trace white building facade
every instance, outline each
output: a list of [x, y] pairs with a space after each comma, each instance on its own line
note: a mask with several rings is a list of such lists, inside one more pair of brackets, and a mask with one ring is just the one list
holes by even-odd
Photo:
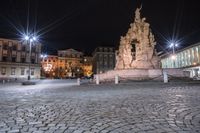
[[27, 79], [29, 72], [29, 64], [30, 66], [30, 75], [32, 79], [36, 79], [40, 78], [40, 74], [41, 68], [40, 64], [41, 44], [39, 43], [32, 43], [31, 53], [31, 57], [29, 54], [30, 46], [27, 42], [21, 42], [17, 40], [6, 39], [0, 38], [0, 80], [5, 79]]
[[173, 59], [172, 56], [173, 55], [164, 55], [161, 60], [162, 66], [162, 68], [183, 68], [184, 71], [190, 71], [190, 77], [200, 77], [200, 43], [198, 43], [191, 46], [185, 48], [181, 50], [177, 51]]

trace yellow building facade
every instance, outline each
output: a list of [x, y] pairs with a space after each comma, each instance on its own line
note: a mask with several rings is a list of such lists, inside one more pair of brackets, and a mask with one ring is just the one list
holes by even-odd
[[91, 57], [84, 57], [82, 52], [77, 51], [73, 49], [69, 49], [65, 50], [59, 50], [58, 52], [58, 56], [50, 55], [49, 55], [41, 60], [42, 68], [42, 75], [48, 78], [72, 78], [79, 77], [88, 76], [88, 77], [92, 75], [92, 64]]

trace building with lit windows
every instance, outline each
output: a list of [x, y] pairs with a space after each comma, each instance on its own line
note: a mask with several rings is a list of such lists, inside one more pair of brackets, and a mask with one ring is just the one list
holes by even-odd
[[115, 48], [111, 47], [97, 47], [93, 53], [93, 73], [96, 74], [103, 73], [110, 70], [113, 70], [115, 66]]
[[58, 58], [60, 62], [60, 64], [63, 64], [59, 66], [59, 71], [61, 72], [60, 75], [62, 77], [73, 77], [82, 76], [83, 72], [82, 68], [83, 54], [83, 53], [73, 49], [68, 49], [64, 50], [58, 50]]
[[45, 57], [43, 56], [42, 60], [41, 58], [42, 70], [42, 74], [44, 77], [51, 78], [69, 78], [87, 76], [91, 76], [92, 74], [92, 58], [90, 57], [85, 57], [84, 58], [83, 53], [73, 49], [68, 49], [66, 50], [60, 50], [58, 51], [58, 55], [49, 55]]
[[92, 70], [93, 66], [92, 65], [92, 57], [86, 56], [84, 56], [83, 61], [82, 70], [83, 68], [83, 75], [86, 77], [91, 77], [93, 73]]
[[169, 54], [162, 55], [161, 58], [162, 68], [183, 68], [184, 71], [190, 71], [190, 77], [200, 77], [200, 43], [198, 43], [193, 45], [180, 50], [176, 52], [174, 56], [173, 56]]
[[32, 79], [40, 78], [40, 60], [41, 48], [41, 44], [39, 43], [33, 43], [32, 46], [31, 54], [31, 58], [30, 59], [29, 53], [29, 49], [30, 49], [29, 45], [25, 42], [20, 41], [16, 40], [6, 39], [0, 38], [0, 80], [5, 79], [27, 79], [29, 72], [29, 64], [30, 66], [30, 75]]

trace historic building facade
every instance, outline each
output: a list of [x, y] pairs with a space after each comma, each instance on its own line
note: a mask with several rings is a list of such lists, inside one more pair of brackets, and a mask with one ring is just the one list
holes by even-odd
[[172, 53], [171, 55], [169, 54], [162, 55], [161, 58], [162, 68], [182, 68], [186, 71], [190, 71], [190, 76], [193, 77], [200, 77], [200, 43], [198, 43], [191, 46], [185, 48], [176, 52], [176, 54], [172, 56]]
[[92, 70], [93, 66], [92, 65], [92, 57], [86, 56], [84, 56], [83, 61], [82, 70], [83, 68], [83, 75], [87, 77], [91, 77], [93, 73]]
[[49, 78], [58, 76], [58, 65], [59, 61], [58, 60], [58, 56], [50, 55], [46, 56], [41, 58], [41, 66], [42, 64], [41, 72], [41, 76], [44, 77], [49, 77]]
[[73, 49], [69, 49], [65, 50], [60, 50], [58, 51], [58, 55], [49, 55], [41, 60], [42, 67], [42, 71], [44, 76], [50, 78], [69, 78], [86, 76], [90, 76], [92, 71], [92, 68], [91, 57], [85, 57], [84, 58], [83, 53]]
[[96, 74], [102, 73], [107, 71], [109, 70], [113, 70], [115, 66], [115, 60], [116, 62], [115, 55], [115, 48], [111, 47], [97, 47], [93, 53], [93, 73]]
[[6, 39], [0, 38], [0, 79], [25, 79], [28, 77], [29, 71], [29, 64], [30, 66], [30, 74], [31, 78], [37, 79], [35, 78], [40, 78], [40, 60], [41, 48], [41, 44], [37, 43], [32, 44], [31, 57], [29, 54], [29, 49], [30, 49], [29, 45], [25, 42], [21, 42], [17, 40]]
[[60, 62], [63, 65], [59, 66], [59, 70], [61, 73], [60, 72], [61, 77], [75, 77], [82, 76], [83, 71], [82, 68], [83, 53], [73, 49], [69, 49], [65, 50], [59, 50], [58, 53], [58, 58]]

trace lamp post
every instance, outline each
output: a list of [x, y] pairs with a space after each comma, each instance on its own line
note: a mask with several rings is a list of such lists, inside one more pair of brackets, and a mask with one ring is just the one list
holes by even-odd
[[175, 52], [175, 47], [178, 47], [178, 44], [176, 43], [171, 43], [170, 45], [170, 49], [171, 47], [173, 51], [172, 52], [172, 56], [171, 57], [173, 61], [173, 66], [175, 69], [175, 61], [176, 57]]
[[79, 67], [78, 69], [77, 67], [77, 77], [80, 78], [80, 72], [79, 74], [80, 70]]
[[42, 54], [40, 57], [42, 58], [42, 61], [44, 61], [44, 59], [48, 56], [46, 54]]
[[178, 47], [178, 44], [176, 43], [171, 43], [170, 48], [174, 49], [173, 50], [173, 54], [175, 54], [175, 47]]
[[41, 75], [44, 76], [44, 71], [43, 73], [44, 69], [44, 64], [43, 66], [44, 62], [44, 59], [48, 57], [47, 56], [46, 54], [41, 54], [40, 57], [42, 58], [41, 71]]
[[31, 78], [31, 57], [32, 43], [35, 41], [37, 41], [37, 37], [33, 35], [25, 35], [24, 38], [25, 41], [26, 39], [28, 46], [29, 44], [29, 57], [28, 62], [29, 60], [28, 64], [29, 62], [28, 67], [28, 78], [26, 79], [30, 80]]

